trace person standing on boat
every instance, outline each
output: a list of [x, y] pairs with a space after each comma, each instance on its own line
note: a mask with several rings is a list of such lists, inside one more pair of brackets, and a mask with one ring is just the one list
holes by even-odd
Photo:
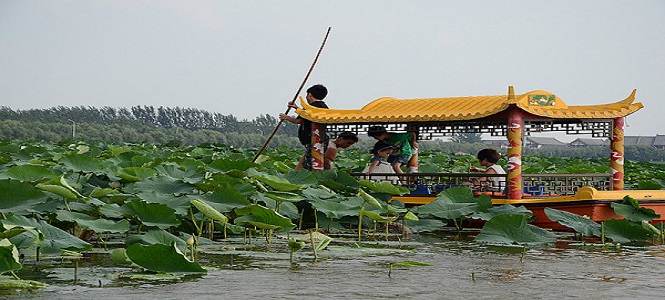
[[[500, 160], [500, 155], [496, 150], [489, 148], [478, 151], [477, 158], [481, 166], [485, 167], [485, 169], [472, 166], [468, 167], [470, 172], [482, 172], [485, 174], [506, 174], [505, 170], [501, 166], [496, 163]], [[504, 177], [481, 177], [479, 178], [471, 178], [471, 182], [476, 186], [480, 186], [481, 190], [494, 191], [500, 191], [506, 187], [506, 182]]]
[[413, 153], [412, 149], [418, 147], [416, 140], [415, 133], [413, 132], [398, 133], [392, 132], [388, 132], [383, 126], [372, 126], [368, 128], [368, 135], [380, 141], [384, 141], [389, 144], [395, 147], [395, 149], [392, 154], [388, 157], [388, 161], [392, 166], [396, 173], [403, 173], [401, 166], [407, 164], [411, 158]]
[[[298, 170], [304, 168], [308, 170], [312, 170], [311, 161], [312, 158], [311, 153], [312, 148], [311, 141], [311, 121], [305, 119], [299, 116], [293, 117], [283, 113], [279, 115], [280, 120], [285, 120], [295, 124], [299, 124], [298, 133], [299, 142], [306, 148], [304, 154], [295, 169]], [[321, 108], [329, 108], [323, 100], [327, 95], [328, 92], [326, 87], [320, 84], [317, 84], [307, 89], [306, 99], [309, 105]], [[321, 140], [325, 148], [327, 148], [328, 138], [325, 132], [325, 126], [321, 125], [320, 129], [321, 135]], [[300, 108], [294, 103], [289, 103], [288, 106], [296, 109]], [[324, 149], [324, 153], [326, 153], [326, 149]]]

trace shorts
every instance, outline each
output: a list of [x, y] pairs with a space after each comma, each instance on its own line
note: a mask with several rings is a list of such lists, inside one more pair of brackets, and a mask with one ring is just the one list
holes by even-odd
[[402, 165], [406, 165], [410, 159], [411, 157], [411, 155], [408, 156], [404, 155], [394, 155], [396, 156], [390, 155], [387, 160], [390, 164], [397, 162], [401, 163]]

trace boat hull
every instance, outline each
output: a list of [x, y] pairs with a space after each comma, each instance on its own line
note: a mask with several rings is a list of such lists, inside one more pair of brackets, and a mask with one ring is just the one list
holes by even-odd
[[[510, 204], [516, 206], [523, 206], [533, 212], [535, 219], [531, 224], [543, 228], [558, 230], [569, 231], [570, 229], [548, 218], [545, 213], [545, 208], [556, 209], [587, 217], [596, 222], [601, 222], [612, 219], [623, 219], [624, 217], [615, 213], [610, 204], [615, 203], [621, 203], [624, 197], [628, 196], [638, 201], [639, 206], [653, 210], [660, 216], [651, 223], [665, 222], [665, 190], [632, 190], [610, 191], [599, 191], [589, 187], [582, 187], [575, 195], [556, 197], [532, 197], [520, 199], [492, 198], [493, 205]], [[406, 204], [417, 205], [430, 203], [436, 199], [436, 195], [407, 195], [393, 197], [393, 199], [400, 200]]]

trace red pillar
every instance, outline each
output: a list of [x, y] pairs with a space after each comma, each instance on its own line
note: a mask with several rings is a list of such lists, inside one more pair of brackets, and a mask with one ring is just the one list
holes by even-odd
[[324, 166], [323, 162], [324, 156], [324, 146], [322, 142], [321, 135], [321, 124], [313, 122], [312, 121], [311, 126], [312, 135], [311, 133], [311, 161], [312, 171], [322, 170]]
[[624, 190], [624, 142], [624, 117], [614, 118], [613, 127], [613, 132], [610, 147], [611, 147], [610, 164], [610, 169], [612, 177], [612, 190]]
[[516, 107], [512, 107], [509, 112], [508, 121], [508, 128], [507, 137], [509, 145], [508, 151], [507, 176], [507, 195], [509, 199], [522, 199], [522, 149], [523, 125], [523, 121], [522, 110]]

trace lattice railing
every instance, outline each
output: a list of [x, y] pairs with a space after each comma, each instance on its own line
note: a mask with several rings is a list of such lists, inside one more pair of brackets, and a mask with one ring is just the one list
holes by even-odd
[[[503, 174], [456, 173], [413, 173], [409, 174], [375, 173], [368, 175], [361, 173], [350, 173], [356, 178], [382, 181], [386, 181], [404, 186], [412, 190], [412, 194], [425, 195], [435, 195], [443, 190], [456, 186], [468, 186], [478, 192], [487, 192], [496, 197], [505, 196], [507, 175]], [[580, 187], [591, 186], [599, 190], [612, 190], [612, 177], [608, 174], [522, 174], [523, 192], [525, 197], [533, 196], [548, 197], [566, 195], [573, 195]], [[486, 177], [483, 182], [472, 183], [472, 178]], [[498, 184], [492, 182], [491, 178], [500, 177]]]

